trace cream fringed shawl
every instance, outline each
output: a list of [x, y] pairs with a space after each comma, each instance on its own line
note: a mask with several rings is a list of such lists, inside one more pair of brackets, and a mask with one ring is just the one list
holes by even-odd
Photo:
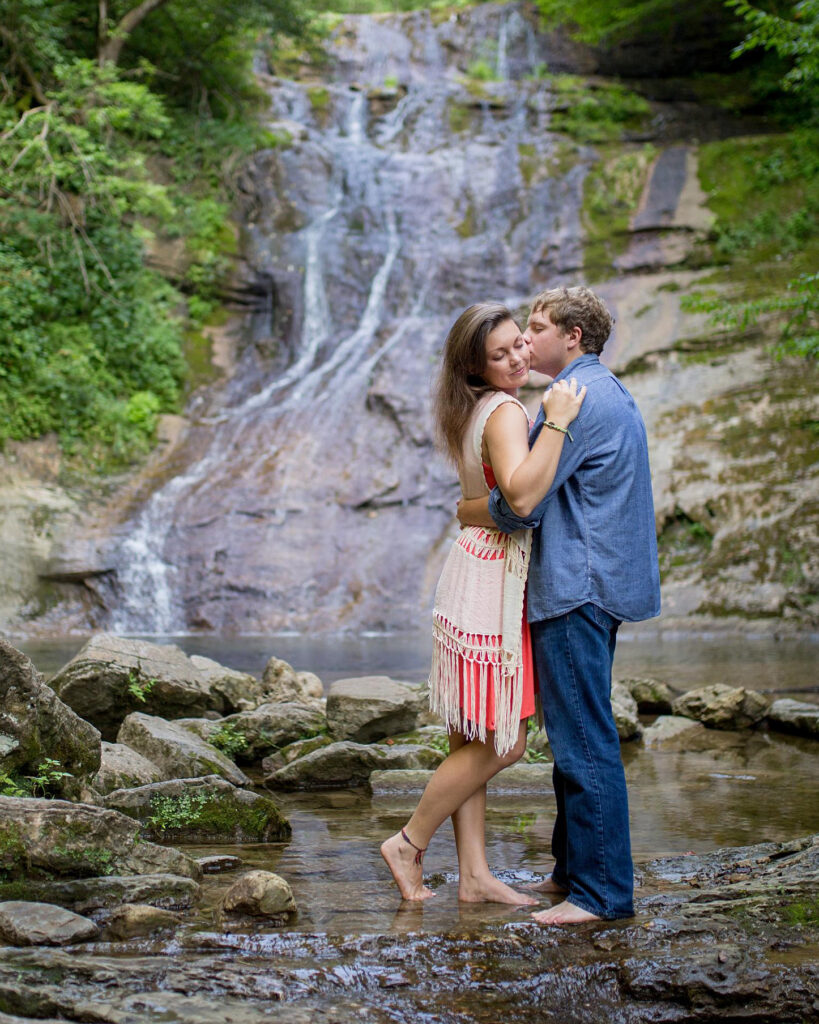
[[[531, 530], [520, 530], [511, 534], [467, 526], [452, 545], [436, 590], [433, 617], [433, 653], [430, 680], [430, 708], [449, 726], [461, 731], [469, 739], [486, 740], [488, 685], [494, 686], [495, 726], [495, 750], [502, 756], [513, 747], [518, 737], [523, 690], [522, 625], [524, 596], [531, 548]], [[502, 403], [513, 402], [525, 410], [517, 400], [502, 392], [492, 392], [480, 400], [466, 430], [461, 470], [461, 489], [465, 499], [489, 494], [483, 473], [481, 452], [483, 432], [490, 416]]]

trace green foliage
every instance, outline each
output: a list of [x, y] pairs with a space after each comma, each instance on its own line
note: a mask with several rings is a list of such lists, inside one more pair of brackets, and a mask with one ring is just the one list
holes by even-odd
[[468, 67], [466, 72], [469, 77], [481, 81], [494, 81], [499, 80], [495, 70], [486, 59], [478, 59], [471, 62]]
[[554, 130], [564, 132], [580, 142], [599, 143], [620, 139], [625, 131], [637, 129], [643, 124], [650, 112], [650, 106], [644, 98], [617, 83], [596, 84], [592, 86], [581, 77], [570, 75], [555, 75], [550, 79], [553, 89], [559, 98], [559, 104], [552, 116], [551, 125]]
[[548, 26], [563, 25], [572, 25], [574, 37], [588, 43], [595, 44], [631, 38], [644, 32], [649, 28], [658, 35], [664, 35], [682, 20], [695, 20], [700, 13], [714, 6], [711, 0], [690, 0], [684, 7], [674, 0], [631, 0], [627, 4], [616, 3], [611, 0], [536, 0], [544, 21]]
[[127, 691], [130, 696], [141, 703], [145, 703], [147, 698], [158, 681], [154, 677], [141, 682], [137, 672], [132, 669], [129, 673]]
[[725, 0], [726, 5], [742, 17], [749, 31], [745, 38], [733, 51], [732, 56], [737, 57], [758, 48], [775, 53], [789, 64], [789, 69], [782, 79], [784, 89], [811, 94], [814, 98], [819, 90], [819, 0], [802, 0], [792, 5], [789, 18], [759, 8], [743, 0]]
[[156, 793], [151, 800], [152, 815], [147, 819], [149, 825], [161, 832], [168, 830], [182, 828], [198, 822], [208, 799], [207, 793], [201, 792], [185, 792], [177, 796], [164, 796]]
[[44, 797], [50, 795], [54, 789], [63, 779], [73, 777], [71, 773], [64, 771], [60, 761], [52, 758], [45, 758], [37, 765], [36, 774], [21, 777], [10, 773], [0, 772], [0, 795], [16, 797], [40, 796]]
[[214, 732], [208, 738], [208, 742], [232, 759], [239, 753], [247, 748], [249, 744], [247, 738], [237, 727], [235, 723], [225, 722]]

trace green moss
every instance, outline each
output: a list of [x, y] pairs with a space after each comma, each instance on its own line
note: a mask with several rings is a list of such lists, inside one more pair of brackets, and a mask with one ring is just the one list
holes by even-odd
[[450, 131], [455, 134], [468, 130], [472, 125], [474, 117], [474, 110], [462, 104], [450, 100], [448, 104], [448, 118]]
[[538, 169], [539, 160], [536, 148], [533, 144], [526, 144], [522, 143], [518, 145], [518, 163], [521, 175], [524, 181], [527, 186], [531, 185], [534, 177]]
[[290, 826], [273, 801], [261, 797], [251, 804], [244, 804], [229, 796], [211, 796], [205, 790], [166, 797], [155, 795], [151, 801], [152, 815], [146, 820], [152, 832], [164, 839], [208, 836], [218, 840], [230, 838], [239, 841], [267, 841], [288, 838], [292, 832]]
[[468, 206], [463, 219], [456, 228], [458, 234], [462, 239], [470, 238], [477, 234], [479, 229], [478, 226], [477, 217], [474, 205], [470, 202]]
[[331, 96], [330, 92], [325, 86], [314, 86], [307, 90], [308, 99], [314, 111], [325, 111], [329, 107]]
[[796, 901], [784, 907], [786, 919], [792, 924], [800, 927], [804, 926], [819, 927], [819, 898], [809, 898], [801, 901]]
[[552, 113], [551, 126], [553, 130], [563, 132], [584, 143], [603, 143], [622, 139], [626, 132], [639, 130], [644, 127], [650, 113], [650, 106], [644, 98], [617, 83], [590, 83], [579, 76], [557, 75], [550, 78], [551, 87], [558, 99], [558, 108]]

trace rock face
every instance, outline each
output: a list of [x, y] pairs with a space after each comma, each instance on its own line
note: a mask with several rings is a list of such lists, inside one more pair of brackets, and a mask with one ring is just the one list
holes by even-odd
[[686, 692], [673, 702], [674, 714], [688, 717], [700, 721], [709, 728], [722, 729], [740, 729], [749, 727], [758, 723], [766, 716], [770, 701], [760, 693], [739, 687], [732, 687], [722, 684], [715, 684]]
[[383, 676], [370, 676], [339, 680], [331, 685], [327, 701], [327, 721], [330, 734], [335, 740], [351, 740], [358, 743], [371, 742], [391, 735], [408, 731], [415, 727], [424, 700], [419, 690]]
[[274, 789], [313, 789], [336, 788], [364, 783], [374, 769], [400, 768], [427, 769], [436, 767], [445, 757], [441, 752], [423, 746], [398, 744], [390, 746], [358, 744], [350, 742], [336, 742], [316, 750], [277, 770], [265, 779], [265, 785]]
[[639, 719], [637, 703], [627, 688], [621, 684], [616, 682], [612, 684], [611, 697], [612, 710], [620, 741], [626, 741], [638, 737], [643, 730]]
[[56, 794], [70, 797], [77, 794], [83, 781], [87, 781], [99, 769], [101, 755], [100, 734], [94, 726], [83, 720], [55, 695], [28, 658], [5, 641], [0, 638], [0, 772], [34, 776], [46, 758], [59, 762], [60, 770], [71, 774], [69, 778], [60, 779], [51, 787]]
[[778, 699], [772, 703], [768, 711], [768, 720], [771, 728], [781, 731], [815, 738], [819, 738], [819, 705], [788, 699]]
[[179, 851], [139, 840], [139, 823], [124, 815], [90, 805], [40, 799], [0, 797], [0, 872], [12, 878], [30, 875], [35, 878], [44, 875], [76, 877], [112, 874], [144, 874], [167, 873], [198, 879], [200, 872], [195, 862]]
[[238, 789], [218, 775], [200, 778], [166, 781], [140, 787], [115, 791], [106, 797], [105, 806], [141, 821], [149, 837], [166, 842], [227, 843], [268, 842], [287, 840], [291, 834], [290, 824], [271, 799], [243, 789]]
[[184, 727], [157, 717], [134, 711], [122, 722], [116, 741], [130, 747], [159, 766], [168, 778], [194, 778], [213, 774], [220, 775], [236, 786], [249, 785], [249, 779], [220, 751]]
[[280, 876], [270, 872], [258, 870], [245, 873], [229, 888], [223, 900], [222, 907], [224, 911], [259, 916], [274, 916], [295, 911], [296, 903], [290, 885]]
[[133, 640], [108, 634], [98, 634], [92, 638], [52, 680], [51, 685], [61, 698], [83, 718], [97, 726], [106, 740], [113, 741], [123, 720], [130, 711], [141, 710], [172, 719], [215, 711], [221, 714], [234, 709], [226, 700], [224, 680], [231, 672], [205, 659], [206, 665], [200, 668], [176, 646], [154, 644], [141, 640]]
[[117, 743], [102, 742], [101, 761], [99, 770], [92, 780], [93, 789], [104, 795], [115, 790], [158, 782], [166, 777], [164, 772], [156, 765], [126, 745]]
[[327, 722], [322, 708], [315, 703], [309, 704], [289, 702], [285, 703], [265, 703], [252, 710], [232, 715], [216, 721], [204, 719], [182, 719], [178, 723], [194, 731], [208, 742], [222, 735], [227, 735], [242, 742], [241, 746], [237, 743], [235, 757], [237, 761], [248, 764], [256, 763], [273, 751], [299, 740], [313, 738], [327, 728]]
[[0, 937], [10, 944], [18, 946], [37, 945], [65, 945], [89, 940], [97, 937], [99, 930], [94, 922], [62, 908], [45, 903], [18, 901], [0, 903]]

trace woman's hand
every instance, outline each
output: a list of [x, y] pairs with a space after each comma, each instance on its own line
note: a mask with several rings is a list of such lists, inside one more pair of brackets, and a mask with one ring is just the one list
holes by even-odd
[[556, 382], [545, 392], [542, 402], [544, 413], [546, 420], [552, 422], [561, 427], [568, 427], [577, 416], [586, 394], [587, 389], [585, 385], [578, 391], [576, 378], [572, 377], [570, 381], [562, 380]]

